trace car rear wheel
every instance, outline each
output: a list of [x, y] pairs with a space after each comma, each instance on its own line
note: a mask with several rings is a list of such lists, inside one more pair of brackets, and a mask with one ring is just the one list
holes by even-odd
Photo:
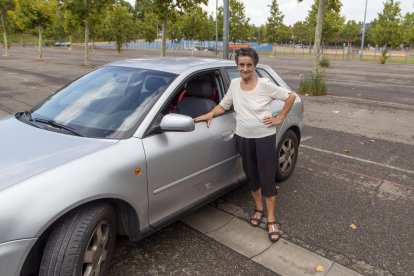
[[109, 204], [93, 204], [73, 211], [63, 218], [54, 228], [46, 244], [39, 271], [39, 275], [43, 276], [56, 275], [92, 275], [96, 276], [101, 275], [106, 275], [115, 245], [116, 218], [114, 210]]
[[276, 181], [283, 181], [290, 177], [294, 169], [297, 160], [298, 152], [298, 139], [296, 135], [292, 130], [287, 130], [283, 135], [277, 147], [277, 155], [278, 157], [276, 171], [276, 175], [275, 177]]

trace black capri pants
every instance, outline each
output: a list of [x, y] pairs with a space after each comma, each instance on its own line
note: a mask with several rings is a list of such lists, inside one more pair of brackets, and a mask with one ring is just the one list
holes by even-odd
[[269, 197], [275, 196], [277, 193], [275, 179], [276, 168], [277, 164], [276, 145], [276, 134], [260, 138], [246, 138], [236, 135], [236, 140], [239, 152], [242, 158], [243, 169], [247, 177], [248, 188], [252, 191], [257, 191], [260, 187], [261, 189], [262, 196]]

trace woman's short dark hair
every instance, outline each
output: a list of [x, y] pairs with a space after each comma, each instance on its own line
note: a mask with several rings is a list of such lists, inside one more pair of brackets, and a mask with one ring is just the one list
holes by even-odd
[[259, 57], [256, 51], [252, 48], [242, 48], [236, 51], [235, 59], [237, 66], [238, 64], [238, 60], [239, 56], [247, 56], [251, 57], [253, 61], [255, 66], [257, 66], [259, 59]]

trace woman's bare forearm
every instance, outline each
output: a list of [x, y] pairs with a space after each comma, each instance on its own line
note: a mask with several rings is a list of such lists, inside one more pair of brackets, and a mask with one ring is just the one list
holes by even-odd
[[292, 108], [293, 104], [294, 103], [296, 98], [296, 94], [292, 92], [288, 98], [285, 102], [285, 104], [281, 112], [280, 112], [278, 116], [283, 119], [285, 118]]
[[219, 115], [225, 112], [225, 109], [219, 104], [216, 106], [209, 112], [194, 119], [195, 122], [203, 121], [207, 121], [207, 127], [209, 127], [213, 118], [214, 117]]
[[209, 112], [214, 116], [212, 117], [215, 117], [225, 112], [226, 111], [219, 103], [217, 106], [216, 104], [216, 108], [215, 106], [212, 111]]

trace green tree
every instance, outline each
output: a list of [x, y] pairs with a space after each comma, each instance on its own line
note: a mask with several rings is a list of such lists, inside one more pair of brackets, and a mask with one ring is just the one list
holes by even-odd
[[99, 15], [101, 11], [113, 2], [113, 0], [62, 0], [66, 9], [70, 10], [72, 14], [78, 18], [81, 21], [84, 28], [85, 38], [85, 58], [84, 62], [85, 66], [89, 66], [89, 40], [90, 22], [94, 20], [94, 16]]
[[[313, 52], [314, 50], [314, 61], [312, 73], [305, 81], [301, 82], [299, 91], [300, 90], [306, 89], [312, 95], [322, 95], [326, 94], [326, 86], [325, 81], [323, 76], [320, 72], [320, 47], [322, 39], [322, 35], [324, 24], [325, 10], [330, 11], [334, 11], [339, 13], [341, 6], [340, 0], [316, 0], [310, 12], [316, 8], [316, 17], [314, 45]], [[313, 18], [309, 15], [307, 20], [309, 25], [311, 25], [309, 21]], [[302, 2], [304, 0], [298, 0], [298, 2]]]
[[183, 20], [177, 20], [173, 22], [172, 22], [169, 27], [168, 30], [168, 37], [173, 41], [176, 43], [178, 43], [182, 40], [184, 36], [183, 31]]
[[[314, 6], [313, 5], [307, 20], [310, 26], [314, 25], [308, 21], [315, 20], [315, 16], [311, 16], [311, 13], [315, 14], [316, 16], [314, 47], [313, 52], [314, 50], [314, 57], [313, 76], [316, 80], [319, 72], [320, 64], [320, 44], [321, 46], [323, 28], [324, 24], [325, 10], [329, 11], [333, 11], [339, 13], [340, 9], [342, 5], [340, 0], [315, 0]], [[304, 0], [298, 0], [298, 2], [302, 2]]]
[[52, 25], [57, 20], [56, 15], [58, 7], [58, 4], [56, 0], [38, 0], [34, 1], [30, 0], [15, 0], [16, 9], [12, 14], [17, 25], [21, 29], [26, 29], [37, 30], [39, 39], [38, 50], [38, 56], [40, 60], [43, 56], [42, 43], [42, 38], [43, 30], [48, 27]]
[[314, 30], [311, 30], [307, 23], [303, 21], [299, 21], [295, 23], [292, 29], [292, 34], [294, 38], [295, 41], [297, 42], [310, 44], [313, 40], [312, 34], [314, 33]]
[[92, 44], [90, 48], [92, 52], [94, 51], [95, 43], [96, 39], [103, 38], [104, 33], [103, 28], [104, 30], [104, 21], [107, 15], [107, 13], [111, 12], [111, 4], [104, 9], [98, 11], [98, 10], [91, 12], [89, 19], [89, 40]]
[[223, 21], [224, 23], [223, 14], [223, 8], [224, 7], [220, 6], [218, 8], [217, 18], [218, 28], [218, 39], [219, 41], [223, 41]]
[[166, 55], [166, 47], [167, 33], [168, 21], [174, 21], [177, 14], [182, 15], [187, 11], [197, 6], [202, 3], [207, 5], [208, 0], [195, 0], [191, 1], [185, 0], [152, 0], [152, 4], [154, 12], [162, 23], [162, 48], [161, 55], [164, 56]]
[[195, 8], [189, 11], [180, 18], [181, 24], [182, 33], [185, 39], [200, 39], [202, 31], [203, 32], [204, 27], [203, 23], [208, 20], [206, 11], [203, 11], [201, 7], [195, 7]]
[[200, 40], [204, 41], [207, 40], [215, 40], [216, 26], [215, 16], [214, 18], [212, 14], [208, 16], [207, 21], [205, 17], [203, 20], [204, 20], [205, 28], [201, 35]]
[[269, 42], [275, 42], [282, 41], [286, 39], [286, 35], [288, 32], [288, 38], [289, 40], [290, 33], [289, 31], [283, 23], [283, 20], [284, 16], [278, 5], [277, 0], [272, 0], [271, 5], [267, 6], [270, 7], [270, 15], [267, 19], [266, 24], [266, 40]]
[[404, 42], [411, 45], [411, 47], [413, 47], [414, 41], [414, 12], [410, 13], [406, 13], [406, 14], [403, 21], [403, 30], [404, 32], [403, 36]]
[[[119, 6], [127, 8], [128, 12], [134, 15], [135, 13], [135, 9], [133, 5], [129, 2], [125, 0], [115, 0], [116, 5]], [[135, 1], [137, 2], [141, 2], [141, 0], [137, 0], [139, 1]]]
[[200, 7], [195, 7], [187, 12], [186, 14], [182, 16], [179, 22], [181, 22], [181, 31], [184, 38], [193, 40], [193, 47], [194, 45], [194, 40], [204, 41], [210, 39], [214, 36], [215, 30], [215, 25], [211, 24], [213, 23], [212, 18], [209, 18], [206, 12]]
[[157, 16], [154, 12], [153, 0], [141, 0], [135, 2], [135, 13], [134, 15], [137, 22], [137, 34], [139, 38], [144, 39], [148, 42], [153, 42], [157, 38], [159, 27], [159, 21]]
[[8, 56], [8, 50], [9, 46], [7, 34], [8, 24], [7, 25], [8, 12], [14, 9], [14, 4], [13, 0], [0, 0], [0, 18], [1, 24], [0, 26], [3, 32], [3, 38], [5, 53], [4, 51], [4, 56]]
[[135, 27], [133, 17], [133, 13], [129, 11], [127, 7], [115, 5], [106, 13], [106, 16], [103, 22], [103, 29], [104, 39], [115, 42], [117, 52], [120, 53], [122, 48], [122, 45], [130, 41], [134, 38], [134, 31]]
[[[65, 40], [66, 34], [64, 30], [64, 20], [56, 20], [52, 23], [54, 24], [50, 24], [45, 28], [43, 30], [43, 38], [45, 41], [52, 42], [58, 40], [60, 41]], [[56, 18], [62, 18], [64, 17], [64, 13], [65, 11], [62, 5], [58, 5], [55, 11], [56, 15]]]
[[[245, 8], [243, 3], [237, 0], [230, 0], [229, 5], [229, 11], [230, 15], [229, 22], [229, 41], [232, 41], [234, 43], [247, 41], [249, 37], [254, 37], [254, 29], [250, 27], [249, 21], [250, 19], [246, 17], [245, 12]], [[218, 13], [217, 18], [219, 28], [218, 29], [218, 34], [219, 40], [223, 40], [223, 8], [221, 5], [218, 9]], [[263, 37], [266, 35], [262, 32]]]
[[[325, 8], [325, 12], [323, 18], [323, 28], [322, 33], [321, 42], [328, 43], [336, 42], [336, 39], [340, 37], [340, 32], [344, 24], [345, 19], [340, 14], [342, 4], [338, 3], [338, 5], [333, 8]], [[317, 18], [319, 6], [319, 0], [315, 0], [314, 4], [312, 5], [310, 10], [306, 19], [307, 23], [311, 30], [315, 30], [317, 23]], [[329, 5], [330, 0], [326, 0], [329, 1], [324, 5]], [[314, 31], [311, 37], [313, 37]]]
[[70, 47], [70, 51], [72, 48], [72, 38], [75, 33], [78, 32], [81, 27], [79, 18], [75, 15], [69, 10], [65, 10], [64, 13], [64, 30], [65, 34], [69, 35]]
[[137, 21], [138, 29], [138, 33], [139, 37], [145, 39], [145, 41], [150, 42], [156, 41], [154, 40], [157, 39], [158, 28], [159, 20], [158, 22], [158, 18], [153, 12], [149, 12], [145, 14], [145, 19], [143, 20], [139, 20]]
[[185, 14], [184, 14], [180, 20], [181, 22], [181, 30], [184, 38], [188, 40], [192, 40], [192, 45], [193, 45], [192, 49], [194, 50], [194, 40], [198, 40], [203, 30], [202, 19], [205, 16], [207, 19], [207, 14], [199, 7], [198, 7], [189, 11]]
[[382, 12], [378, 14], [378, 19], [374, 20], [373, 25], [371, 31], [371, 35], [374, 42], [378, 45], [382, 45], [386, 46], [397, 47], [401, 43], [403, 39], [401, 11], [400, 6], [400, 2], [393, 0], [387, 0], [383, 3], [384, 7]]
[[252, 35], [253, 40], [259, 43], [266, 42], [267, 42], [265, 37], [266, 33], [266, 27], [265, 25], [255, 26], [256, 25], [251, 25]]
[[251, 31], [249, 23], [249, 18], [245, 14], [245, 9], [244, 5], [241, 1], [237, 0], [230, 0], [230, 6], [229, 4], [230, 14], [229, 39], [232, 43], [240, 42], [244, 42], [248, 40], [248, 37], [251, 37]]
[[153, 14], [153, 1], [151, 0], [138, 0], [136, 1], [135, 2], [135, 7], [134, 11], [135, 13], [135, 18], [139, 20], [144, 21], [145, 18], [147, 14]]
[[340, 37], [342, 42], [348, 42], [357, 43], [358, 40], [359, 42], [360, 29], [361, 31], [362, 26], [354, 21], [353, 19], [342, 26], [342, 28], [340, 32]]

